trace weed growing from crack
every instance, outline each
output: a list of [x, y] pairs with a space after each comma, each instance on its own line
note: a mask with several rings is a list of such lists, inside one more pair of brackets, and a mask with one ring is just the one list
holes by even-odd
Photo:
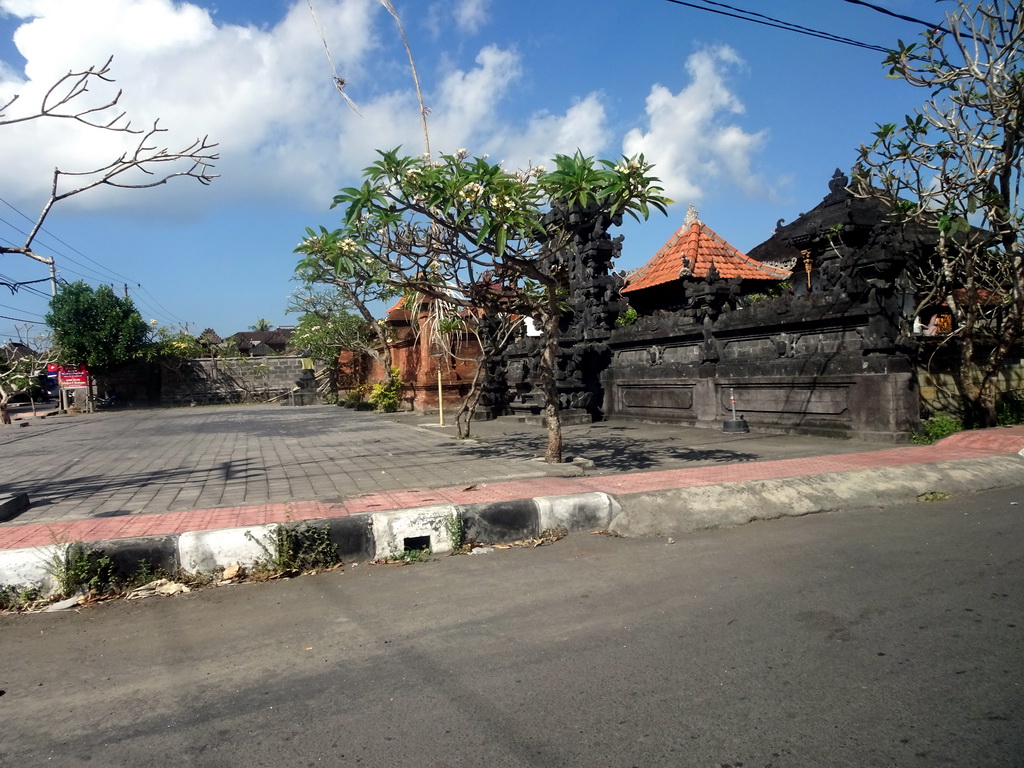
[[457, 512], [453, 512], [445, 516], [444, 521], [444, 527], [451, 541], [454, 553], [462, 550], [465, 543], [465, 530], [461, 516]]
[[922, 421], [920, 427], [912, 431], [911, 442], [916, 445], [930, 445], [952, 434], [962, 431], [963, 427], [962, 421], [955, 416], [945, 413], [938, 413]]
[[40, 588], [35, 586], [26, 587], [5, 585], [0, 587], [0, 611], [17, 610], [27, 609], [45, 601], [44, 597]]
[[53, 581], [55, 597], [66, 598], [80, 592], [87, 592], [103, 595], [114, 592], [116, 587], [116, 574], [114, 564], [110, 557], [97, 549], [88, 547], [84, 543], [76, 541], [64, 546], [56, 546], [44, 566]]
[[433, 552], [429, 549], [410, 549], [399, 553], [391, 555], [387, 558], [387, 562], [408, 564], [426, 562], [430, 560]]
[[244, 535], [261, 549], [263, 555], [255, 565], [255, 569], [273, 573], [298, 572], [309, 570], [329, 568], [341, 562], [337, 546], [331, 541], [328, 525], [318, 526], [302, 523], [296, 526], [280, 524], [276, 526], [267, 534], [260, 539], [247, 530]]

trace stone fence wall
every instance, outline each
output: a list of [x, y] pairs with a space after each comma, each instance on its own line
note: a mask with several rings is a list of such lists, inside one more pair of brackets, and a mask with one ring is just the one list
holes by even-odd
[[904, 441], [918, 420], [919, 406], [915, 375], [908, 357], [895, 349], [895, 332], [881, 311], [872, 311], [870, 302], [855, 302], [824, 293], [773, 299], [722, 314], [715, 319], [659, 313], [613, 332], [609, 341], [613, 359], [602, 377], [604, 413], [610, 416], [720, 428], [723, 421], [732, 419], [732, 401], [735, 396], [736, 414], [761, 431], [777, 430], [885, 441]]
[[[946, 413], [957, 415], [961, 413], [962, 405], [953, 373], [957, 361], [953, 359], [955, 352], [951, 351], [925, 349], [921, 355], [916, 372], [920, 391], [921, 403], [925, 414]], [[1002, 393], [1011, 394], [1019, 399], [1024, 399], [1024, 359], [1022, 359], [1022, 350], [1018, 349], [1016, 353], [1006, 361], [997, 379], [997, 389]]]
[[294, 356], [275, 356], [254, 358], [204, 358], [187, 361], [176, 369], [163, 369], [160, 404], [172, 406], [195, 403], [199, 405], [250, 402], [263, 402], [286, 395], [294, 389], [302, 371], [302, 358]]
[[175, 365], [140, 364], [99, 382], [99, 391], [105, 394], [114, 390], [122, 400], [142, 404], [172, 406], [265, 402], [277, 398], [286, 399], [296, 386], [302, 374], [302, 358], [294, 356], [273, 356], [252, 358], [204, 358], [187, 360]]

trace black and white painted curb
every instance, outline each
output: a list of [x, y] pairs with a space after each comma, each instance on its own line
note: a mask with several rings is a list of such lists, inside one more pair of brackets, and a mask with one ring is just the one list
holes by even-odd
[[[563, 527], [571, 531], [606, 527], [619, 508], [607, 494], [593, 493], [566, 496], [463, 505], [442, 505], [318, 520], [188, 532], [159, 536], [108, 540], [87, 545], [111, 558], [117, 573], [130, 577], [144, 561], [151, 569], [193, 573], [213, 572], [234, 564], [250, 565], [266, 557], [265, 548], [278, 526], [324, 526], [344, 562], [392, 557], [412, 548], [428, 548], [437, 555], [452, 552], [454, 524], [460, 520], [466, 540], [498, 543], [539, 536], [543, 531]], [[14, 587], [39, 586], [45, 593], [52, 589], [51, 565], [69, 546], [66, 542], [50, 545], [0, 551], [0, 585]]]
[[[1024, 451], [1009, 455], [890, 468], [857, 470], [819, 475], [624, 494], [589, 493], [463, 505], [443, 505], [334, 518], [98, 542], [88, 545], [108, 555], [121, 575], [134, 575], [142, 561], [170, 572], [210, 573], [234, 564], [249, 565], [264, 558], [263, 542], [270, 541], [277, 526], [324, 525], [344, 562], [388, 558], [412, 548], [428, 548], [439, 555], [452, 551], [454, 523], [460, 520], [466, 541], [499, 543], [540, 536], [544, 531], [564, 528], [570, 532], [606, 529], [625, 536], [676, 536], [704, 529], [738, 525], [754, 521], [834, 511], [884, 507], [904, 503], [934, 491], [955, 495], [1024, 485]], [[47, 566], [68, 544], [53, 545], [0, 551], [0, 586], [37, 586], [48, 590], [51, 580]]]

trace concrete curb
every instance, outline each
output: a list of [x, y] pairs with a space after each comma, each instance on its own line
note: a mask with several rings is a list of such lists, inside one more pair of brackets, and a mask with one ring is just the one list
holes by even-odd
[[[378, 512], [344, 517], [97, 542], [88, 546], [109, 555], [121, 575], [132, 576], [142, 562], [168, 571], [209, 572], [234, 564], [251, 565], [265, 554], [259, 542], [267, 542], [279, 526], [326, 526], [344, 561], [385, 558], [422, 545], [441, 555], [452, 550], [453, 521], [459, 519], [467, 540], [500, 543], [538, 536], [546, 530], [565, 528], [568, 532], [608, 529], [625, 536], [680, 535], [697, 530], [738, 525], [753, 521], [833, 511], [883, 507], [909, 501], [931, 491], [958, 495], [1024, 484], [1024, 455], [1009, 455], [890, 468], [858, 470], [800, 477], [612, 495], [597, 492], [462, 505], [445, 505]], [[21, 587], [32, 585], [50, 589], [48, 565], [64, 543], [46, 546], [0, 551], [0, 586]]]
[[676, 489], [614, 496], [621, 509], [611, 522], [610, 529], [624, 536], [675, 536], [704, 529], [739, 525], [754, 521], [843, 510], [878, 508], [912, 501], [929, 492], [943, 492], [958, 495], [1024, 484], [1024, 463], [1019, 455], [1009, 455], [891, 468], [869, 469], [809, 476]]
[[[412, 548], [425, 547], [440, 555], [453, 551], [454, 522], [460, 519], [467, 539], [497, 543], [537, 536], [545, 530], [562, 526], [571, 531], [607, 526], [617, 505], [606, 494], [588, 494], [463, 505], [441, 505], [324, 519], [189, 532], [159, 536], [119, 539], [89, 543], [87, 547], [110, 557], [118, 574], [130, 578], [144, 561], [150, 568], [195, 573], [218, 571], [232, 564], [251, 565], [266, 556], [265, 549], [280, 526], [295, 528], [301, 526], [325, 526], [343, 561], [385, 559]], [[0, 586], [16, 587], [39, 586], [45, 593], [53, 588], [49, 566], [69, 545], [67, 543], [0, 551]]]

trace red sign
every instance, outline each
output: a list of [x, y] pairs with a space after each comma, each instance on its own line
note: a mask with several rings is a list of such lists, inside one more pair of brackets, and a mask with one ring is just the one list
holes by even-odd
[[79, 388], [88, 387], [89, 377], [87, 369], [83, 366], [68, 366], [66, 367], [60, 366], [57, 371], [59, 385], [63, 388]]

